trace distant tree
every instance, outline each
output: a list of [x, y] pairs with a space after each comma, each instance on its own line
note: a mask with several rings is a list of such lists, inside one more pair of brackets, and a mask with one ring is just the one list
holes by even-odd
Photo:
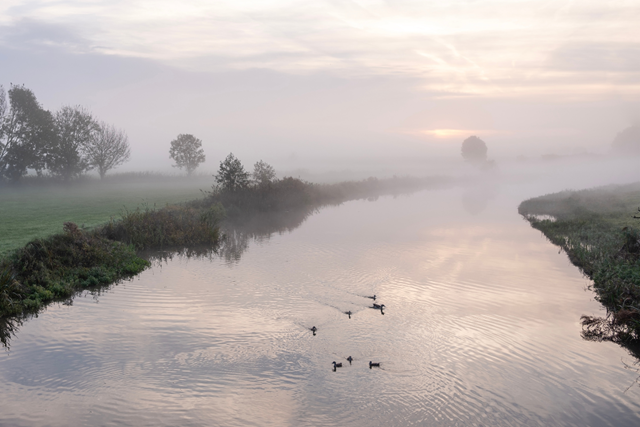
[[231, 191], [236, 191], [245, 188], [249, 185], [249, 173], [245, 171], [243, 166], [240, 161], [231, 152], [224, 161], [220, 162], [219, 172], [215, 176], [216, 183], [224, 190]]
[[640, 155], [640, 125], [636, 124], [623, 130], [619, 133], [617, 135], [612, 143], [612, 150], [616, 153], [621, 154]]
[[272, 182], [276, 178], [276, 174], [274, 169], [272, 166], [261, 160], [254, 164], [254, 170], [252, 174], [252, 177], [255, 183], [259, 185], [266, 185]]
[[202, 146], [202, 141], [190, 134], [179, 134], [175, 140], [171, 141], [170, 156], [176, 163], [174, 167], [182, 168], [186, 169], [188, 176], [191, 176], [193, 172], [199, 165], [199, 164], [204, 162], [206, 158]]
[[487, 158], [487, 147], [484, 141], [476, 136], [471, 136], [463, 141], [462, 146], [461, 153], [464, 160], [468, 162], [475, 163], [482, 163], [486, 162]]
[[85, 154], [87, 149], [99, 132], [100, 126], [90, 113], [80, 106], [64, 106], [55, 114], [56, 140], [49, 145], [46, 158], [47, 167], [52, 174], [62, 177], [66, 181], [87, 171], [92, 167], [90, 160]]
[[105, 123], [101, 123], [88, 144], [85, 149], [87, 163], [92, 167], [97, 168], [101, 179], [103, 179], [108, 171], [120, 165], [129, 160], [130, 156], [130, 149], [127, 136], [125, 132]]
[[0, 90], [0, 97], [3, 98], [0, 117], [0, 175], [16, 181], [26, 174], [29, 168], [35, 169], [39, 175], [45, 167], [45, 156], [49, 143], [55, 140], [56, 136], [54, 121], [52, 114], [41, 107], [32, 91], [22, 86], [16, 86], [12, 85], [9, 91], [9, 109], [7, 105], [4, 90]]

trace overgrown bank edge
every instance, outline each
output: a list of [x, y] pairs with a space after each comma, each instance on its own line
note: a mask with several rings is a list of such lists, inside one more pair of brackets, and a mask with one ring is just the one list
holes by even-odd
[[533, 227], [539, 230], [553, 243], [566, 252], [571, 262], [593, 281], [592, 286], [597, 298], [607, 309], [607, 316], [603, 318], [582, 316], [583, 336], [589, 339], [623, 342], [637, 342], [640, 337], [640, 219], [634, 217], [640, 202], [640, 183], [622, 186], [612, 186], [580, 191], [567, 191], [543, 196], [525, 201], [519, 206], [519, 211]]
[[198, 245], [206, 245], [214, 251], [222, 238], [219, 225], [225, 218], [229, 221], [241, 221], [265, 213], [316, 208], [324, 205], [339, 204], [348, 200], [376, 197], [380, 195], [404, 193], [448, 184], [450, 179], [438, 177], [425, 178], [395, 177], [390, 179], [380, 180], [371, 178], [363, 181], [324, 185], [312, 184], [293, 178], [286, 178], [263, 184], [231, 191], [215, 188], [203, 198], [179, 205], [171, 205], [161, 209], [143, 208], [124, 212], [120, 218], [90, 231], [83, 230], [72, 223], [65, 223], [63, 233], [34, 240], [0, 260], [0, 317], [36, 312], [52, 301], [68, 299], [78, 292], [88, 288], [107, 285], [137, 275], [151, 264], [139, 256], [141, 250], [166, 248], [182, 248]]

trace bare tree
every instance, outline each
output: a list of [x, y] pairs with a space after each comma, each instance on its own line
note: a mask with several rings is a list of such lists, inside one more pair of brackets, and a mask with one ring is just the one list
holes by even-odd
[[87, 159], [90, 165], [97, 168], [102, 180], [107, 172], [129, 160], [130, 156], [130, 149], [127, 136], [123, 131], [105, 123], [101, 123], [99, 129], [95, 134], [95, 136], [86, 147], [86, 153]]
[[198, 167], [200, 163], [204, 162], [206, 158], [202, 146], [202, 141], [190, 134], [179, 134], [175, 140], [171, 141], [170, 156], [176, 163], [173, 167], [185, 168], [188, 176], [191, 176], [194, 170]]

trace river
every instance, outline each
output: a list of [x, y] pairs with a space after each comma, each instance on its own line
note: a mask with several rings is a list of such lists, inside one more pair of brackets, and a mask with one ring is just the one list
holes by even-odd
[[[640, 388], [633, 356], [613, 343], [588, 342], [581, 338], [580, 315], [603, 315], [586, 280], [561, 252], [516, 213], [523, 195], [491, 185], [476, 189], [431, 190], [403, 196], [354, 201], [323, 209], [289, 227], [248, 235], [238, 231], [232, 245], [222, 255], [168, 257], [140, 275], [100, 293], [83, 293], [70, 304], [55, 304], [23, 324], [0, 357], [0, 425], [37, 426], [129, 425], [134, 426], [264, 426], [527, 425], [640, 425]], [[374, 294], [384, 310], [371, 308]], [[333, 360], [344, 366], [333, 370]], [[381, 364], [370, 369], [369, 361]]]

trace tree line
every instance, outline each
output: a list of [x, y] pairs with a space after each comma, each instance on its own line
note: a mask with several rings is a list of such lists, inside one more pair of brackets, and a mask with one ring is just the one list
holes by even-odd
[[[253, 184], [259, 186], [263, 186], [267, 185], [275, 180], [276, 176], [275, 170], [272, 166], [261, 160], [255, 163], [253, 174], [246, 171], [240, 160], [231, 153], [220, 163], [219, 172], [214, 176], [216, 183], [220, 189], [231, 192], [244, 189]], [[202, 148], [202, 141], [191, 134], [179, 134], [170, 144], [169, 154], [171, 159], [175, 161], [174, 167], [186, 170], [188, 176], [192, 175], [199, 165], [205, 161], [206, 157]]]
[[109, 124], [98, 120], [82, 106], [64, 106], [55, 112], [45, 110], [37, 100], [33, 92], [23, 86], [12, 85], [6, 94], [4, 89], [0, 84], [0, 179], [5, 179], [15, 182], [20, 180], [30, 170], [34, 170], [40, 177], [46, 171], [51, 175], [67, 181], [90, 170], [97, 170], [101, 178], [110, 170], [129, 160], [130, 152], [128, 138], [125, 132]]

